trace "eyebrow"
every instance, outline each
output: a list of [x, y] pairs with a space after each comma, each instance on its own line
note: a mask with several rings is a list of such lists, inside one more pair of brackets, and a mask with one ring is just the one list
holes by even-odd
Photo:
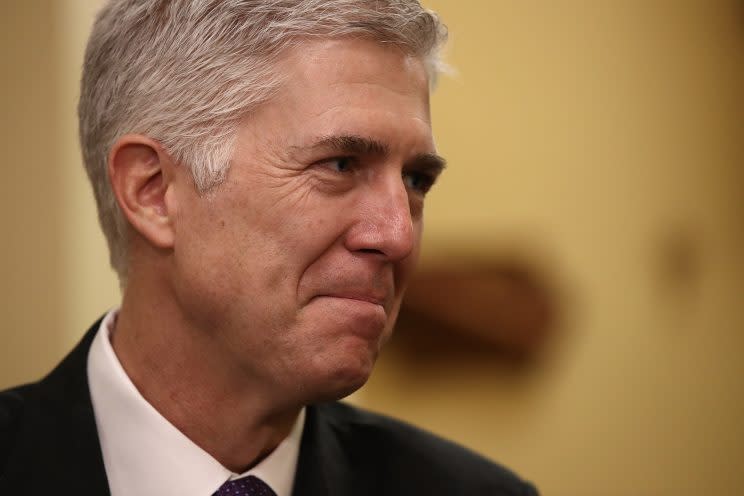
[[[338, 153], [354, 155], [363, 155], [384, 156], [389, 154], [390, 150], [388, 145], [380, 141], [373, 139], [356, 135], [341, 135], [337, 136], [324, 136], [318, 139], [310, 148], [313, 149], [330, 149]], [[437, 154], [433, 153], [423, 153], [416, 155], [407, 161], [407, 166], [420, 170], [438, 174], [446, 167], [446, 160]]]
[[437, 176], [445, 169], [447, 164], [446, 159], [437, 154], [431, 153], [426, 153], [422, 154], [415, 155], [411, 160], [408, 161], [409, 165], [420, 171], [427, 172]]
[[329, 148], [337, 152], [344, 153], [362, 155], [374, 155], [383, 156], [389, 154], [389, 147], [385, 144], [379, 141], [373, 139], [355, 135], [341, 135], [339, 136], [324, 136], [320, 138], [313, 144], [311, 148]]

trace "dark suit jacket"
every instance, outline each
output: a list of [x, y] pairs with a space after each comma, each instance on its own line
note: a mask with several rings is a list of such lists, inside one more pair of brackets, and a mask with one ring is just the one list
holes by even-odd
[[[536, 495], [534, 488], [503, 468], [463, 448], [406, 424], [340, 403], [308, 406], [293, 496], [438, 495]], [[100, 321], [91, 328], [80, 343], [59, 366], [40, 382], [19, 387], [0, 393], [0, 495], [108, 495], [109, 491], [87, 381], [87, 354]]]

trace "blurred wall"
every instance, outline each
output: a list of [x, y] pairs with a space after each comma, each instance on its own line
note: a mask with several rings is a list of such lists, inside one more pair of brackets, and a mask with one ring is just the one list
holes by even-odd
[[0, 50], [2, 77], [0, 81], [0, 101], [3, 114], [0, 124], [3, 155], [3, 179], [0, 183], [0, 224], [3, 233], [0, 249], [0, 307], [2, 311], [2, 344], [0, 348], [0, 384], [5, 385], [34, 377], [56, 360], [60, 347], [59, 322], [61, 311], [62, 264], [60, 235], [66, 219], [59, 213], [63, 193], [58, 186], [62, 173], [56, 165], [56, 150], [60, 141], [56, 131], [56, 87], [58, 80], [54, 67], [55, 59], [52, 49], [57, 37], [51, 2], [5, 2], [0, 7], [1, 36]]
[[105, 242], [98, 228], [92, 194], [82, 167], [77, 140], [76, 105], [83, 51], [98, 0], [8, 0], [0, 3], [0, 73], [0, 102], [3, 110], [0, 138], [5, 157], [2, 167], [5, 179], [0, 184], [0, 224], [3, 230], [3, 241], [0, 245], [0, 314], [4, 322], [0, 334], [0, 387], [38, 378], [60, 360], [98, 316], [118, 301], [118, 285], [108, 266]]
[[[551, 346], [531, 368], [515, 370], [492, 358], [451, 358], [419, 363], [392, 345], [369, 384], [353, 400], [396, 415], [453, 438], [515, 468], [549, 495], [669, 495], [736, 494], [744, 492], [744, 399], [744, 262], [743, 127], [744, 121], [744, 13], [740, 3], [720, 0], [631, 2], [427, 0], [449, 24], [452, 35], [448, 58], [458, 74], [443, 79], [432, 101], [437, 141], [450, 166], [427, 204], [425, 267], [445, 258], [523, 253], [543, 267], [560, 293], [565, 317]], [[118, 295], [77, 151], [74, 110], [82, 49], [97, 0], [10, 0], [1, 4], [2, 131], [5, 179], [1, 186], [0, 305], [4, 324], [0, 333], [0, 387], [36, 378], [56, 362], [98, 315], [117, 302]]]

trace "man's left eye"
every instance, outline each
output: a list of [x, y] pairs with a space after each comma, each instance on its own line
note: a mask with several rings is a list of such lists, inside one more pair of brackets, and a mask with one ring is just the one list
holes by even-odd
[[434, 178], [428, 174], [420, 172], [403, 172], [403, 180], [406, 187], [410, 189], [415, 190], [425, 195], [431, 188], [434, 182]]

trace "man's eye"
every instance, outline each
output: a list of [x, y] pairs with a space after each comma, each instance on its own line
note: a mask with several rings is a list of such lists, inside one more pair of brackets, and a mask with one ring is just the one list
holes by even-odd
[[406, 187], [424, 194], [428, 193], [434, 182], [434, 178], [428, 174], [420, 172], [403, 172], [403, 180]]
[[337, 172], [347, 172], [351, 170], [353, 165], [352, 157], [338, 157], [336, 158], [328, 159], [323, 162], [327, 167]]

